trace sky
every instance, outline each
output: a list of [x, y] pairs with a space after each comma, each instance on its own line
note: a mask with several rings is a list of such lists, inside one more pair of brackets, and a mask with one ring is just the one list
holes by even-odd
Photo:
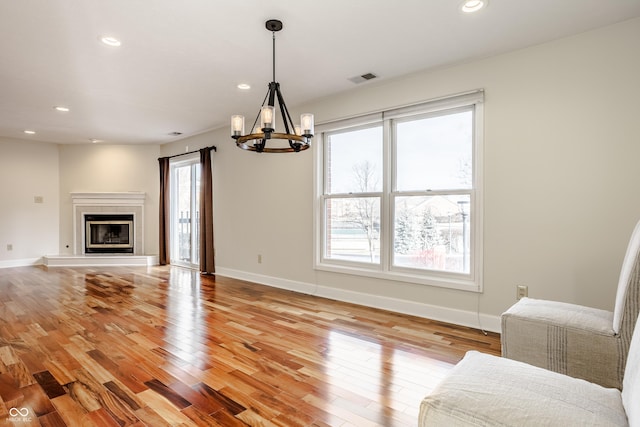
[[[400, 191], [417, 191], [471, 188], [471, 173], [473, 118], [472, 112], [468, 110], [452, 114], [440, 115], [394, 122], [393, 130], [397, 137], [397, 148], [396, 189]], [[369, 191], [382, 191], [383, 151], [383, 129], [381, 124], [370, 128], [341, 131], [329, 134], [328, 142], [331, 155], [330, 179], [331, 185], [328, 193], [335, 194], [354, 192], [358, 191], [358, 180], [353, 168], [368, 163], [375, 177], [370, 181], [378, 184]]]

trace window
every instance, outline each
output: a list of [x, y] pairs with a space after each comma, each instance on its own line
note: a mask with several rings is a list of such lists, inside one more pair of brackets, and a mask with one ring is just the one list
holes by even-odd
[[481, 291], [482, 205], [482, 111], [483, 91], [477, 91], [411, 106], [332, 123], [320, 126], [317, 149], [316, 201], [316, 268], [369, 276], [477, 291]]
[[199, 268], [199, 223], [200, 165], [199, 158], [192, 157], [172, 162], [170, 166], [171, 181], [170, 185], [171, 191], [171, 236], [170, 259], [171, 264], [180, 265], [193, 268]]

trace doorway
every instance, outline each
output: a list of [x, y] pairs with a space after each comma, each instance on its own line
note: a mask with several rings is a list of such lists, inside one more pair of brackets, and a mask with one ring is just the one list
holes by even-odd
[[170, 264], [198, 269], [200, 261], [199, 250], [200, 189], [201, 179], [201, 168], [198, 156], [190, 156], [170, 163], [171, 215]]

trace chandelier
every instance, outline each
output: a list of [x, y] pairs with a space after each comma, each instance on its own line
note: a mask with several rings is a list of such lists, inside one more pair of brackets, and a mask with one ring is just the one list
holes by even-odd
[[[236, 145], [240, 148], [260, 153], [265, 152], [278, 153], [297, 152], [308, 149], [314, 132], [314, 114], [305, 113], [300, 116], [300, 125], [294, 125], [280, 90], [280, 85], [275, 78], [275, 33], [283, 28], [281, 20], [268, 20], [265, 25], [267, 29], [272, 32], [273, 44], [273, 79], [268, 86], [268, 90], [261, 107], [249, 133], [245, 135], [245, 118], [241, 115], [232, 115], [231, 120], [231, 137], [236, 140]], [[276, 132], [276, 110], [275, 105], [276, 101], [278, 106], [284, 127], [284, 133]], [[267, 143], [274, 140], [281, 140], [282, 144], [278, 146], [267, 147]], [[288, 144], [283, 142], [288, 140]]]

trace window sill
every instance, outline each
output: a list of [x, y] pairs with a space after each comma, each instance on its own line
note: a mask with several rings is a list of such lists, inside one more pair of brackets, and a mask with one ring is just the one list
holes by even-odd
[[460, 277], [451, 277], [454, 275], [439, 275], [434, 273], [428, 274], [416, 274], [411, 272], [401, 271], [389, 271], [375, 270], [371, 268], [348, 265], [329, 263], [316, 263], [314, 267], [317, 270], [359, 276], [369, 277], [382, 280], [396, 281], [443, 288], [454, 289], [471, 292], [482, 293], [482, 282], [465, 275], [460, 275]]

